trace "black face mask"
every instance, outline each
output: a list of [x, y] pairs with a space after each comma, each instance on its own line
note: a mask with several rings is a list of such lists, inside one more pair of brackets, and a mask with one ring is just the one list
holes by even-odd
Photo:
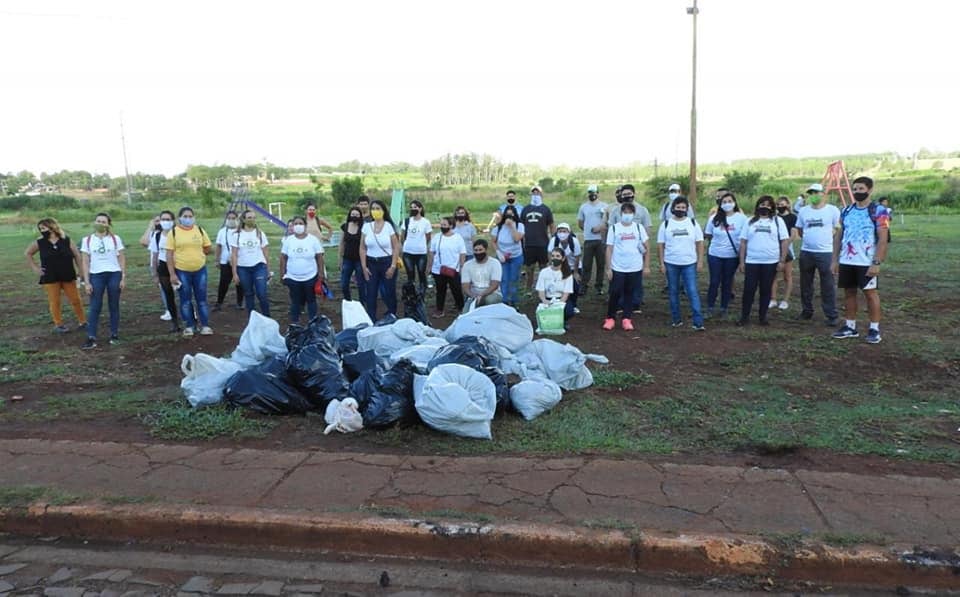
[[447, 233], [450, 229], [450, 227], [441, 226], [440, 229], [442, 233]]
[[47, 238], [49, 238], [51, 234], [51, 231], [49, 230], [42, 230], [44, 231], [40, 231], [41, 236], [46, 239]]
[[420, 212], [420, 210], [415, 208], [409, 210], [409, 214], [412, 218], [413, 217], [417, 216]]
[[588, 193], [588, 200], [592, 202], [592, 201], [596, 201], [598, 197], [598, 195], [594, 193], [590, 193], [589, 195]]
[[562, 259], [551, 259], [551, 265], [555, 267], [559, 267], [562, 265], [563, 261]]
[[475, 251], [474, 255], [474, 259], [479, 263], [480, 263], [484, 262], [487, 256], [485, 252], [481, 253], [476, 253]]
[[516, 200], [514, 199], [516, 198], [507, 198], [507, 203], [510, 204], [514, 204]]
[[457, 221], [466, 221], [466, 215], [457, 215], [456, 218]]
[[356, 223], [362, 222], [363, 220], [362, 216], [358, 217], [356, 216], [352, 216], [354, 217], [350, 217], [348, 221]]
[[687, 211], [685, 210], [681, 210], [675, 209], [671, 211], [673, 215], [678, 218], [683, 218], [687, 216]]
[[631, 203], [634, 201], [635, 197], [633, 196], [623, 196], [619, 199], [621, 203]]
[[866, 200], [869, 196], [869, 193], [865, 192], [855, 192], [854, 194], [853, 192], [853, 197], [857, 202]]
[[771, 214], [771, 209], [768, 207], [759, 207], [757, 210], [757, 215], [763, 217], [769, 217]]
[[777, 211], [778, 211], [779, 214], [785, 214], [788, 212], [788, 208], [784, 207], [778, 207]]

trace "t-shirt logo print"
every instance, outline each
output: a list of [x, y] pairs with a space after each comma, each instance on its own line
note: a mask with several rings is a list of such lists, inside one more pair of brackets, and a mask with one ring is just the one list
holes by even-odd
[[772, 233], [772, 229], [770, 225], [759, 225], [755, 228], [757, 233], [763, 232], [768, 234]]
[[690, 234], [689, 230], [685, 228], [679, 228], [671, 231], [673, 236], [675, 237], [682, 236], [689, 236]]
[[253, 240], [247, 240], [243, 242], [243, 246], [247, 248], [252, 248], [256, 247], [256, 242]]

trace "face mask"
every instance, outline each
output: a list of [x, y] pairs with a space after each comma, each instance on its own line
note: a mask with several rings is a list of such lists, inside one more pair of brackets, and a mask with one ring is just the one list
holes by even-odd
[[244, 226], [245, 228], [249, 228], [251, 229], [256, 227], [256, 223], [255, 220], [245, 220], [244, 222]]
[[362, 216], [358, 216], [354, 215], [348, 217], [348, 221], [351, 222], [357, 223], [362, 222], [363, 218]]
[[49, 230], [44, 230], [39, 232], [43, 238], [49, 238], [50, 234], [51, 236], [51, 231]]
[[370, 212], [373, 219], [378, 221], [383, 220], [384, 216], [384, 214], [383, 210], [379, 209], [374, 209]]
[[857, 202], [866, 200], [869, 196], [869, 193], [865, 192], [855, 192], [854, 194], [853, 192], [853, 197]]
[[687, 215], [687, 210], [673, 209], [671, 212], [675, 217], [680, 218], [685, 218]]
[[532, 194], [531, 197], [531, 205], [535, 206], [539, 206], [542, 205], [542, 196], [536, 194]]
[[466, 221], [466, 215], [457, 215], [456, 218], [457, 221]]
[[411, 208], [409, 211], [409, 216], [414, 217], [420, 213], [420, 210], [417, 208]]
[[480, 252], [482, 253], [475, 252], [474, 255], [475, 260], [480, 263], [484, 262], [487, 256], [485, 252]]
[[515, 203], [515, 198], [513, 197], [508, 197], [507, 199], [507, 203], [512, 205], [513, 204]]
[[769, 217], [771, 214], [771, 209], [768, 207], [759, 207], [757, 210], [757, 214], [761, 217]]
[[551, 259], [551, 265], [554, 267], [559, 267], [563, 264], [563, 259], [558, 259], [555, 258]]
[[668, 194], [668, 198], [672, 201], [678, 197], [679, 195], [679, 193], [675, 192], [671, 192]]
[[183, 216], [185, 217], [180, 217], [180, 221], [181, 225], [186, 226], [188, 227], [193, 225], [194, 223], [194, 219], [193, 217], [189, 217]]
[[229, 229], [236, 229], [238, 226], [238, 220], [234, 219], [230, 219], [226, 220], [226, 227]]
[[293, 231], [295, 235], [301, 235], [305, 233], [305, 229], [306, 229], [305, 225], [299, 224], [295, 224], [293, 227]]
[[589, 195], [588, 193], [588, 200], [592, 202], [597, 200], [598, 196], [598, 195], [594, 193], [590, 193]]
[[103, 233], [107, 232], [109, 228], [108, 224], [95, 223], [94, 226], [94, 230], [99, 233]]
[[161, 230], [166, 231], [168, 231], [172, 229], [175, 223], [171, 220], [161, 220], [160, 224], [161, 228]]
[[778, 207], [777, 210], [779, 214], [785, 214], [788, 212], [788, 208], [786, 207]]
[[622, 196], [620, 200], [621, 203], [631, 203], [634, 201], [635, 197], [631, 195], [629, 196]]
[[448, 226], [441, 226], [440, 228], [441, 232], [445, 234], [450, 231], [450, 227]]
[[726, 212], [728, 213], [733, 212], [735, 208], [735, 204], [731, 202], [721, 203], [721, 208]]
[[624, 213], [622, 214], [621, 215], [621, 222], [625, 224], [629, 224], [633, 222], [635, 215], [636, 214], [630, 213]]
[[569, 233], [567, 232], [559, 232], [558, 231], [557, 236], [560, 241], [566, 241], [569, 237]]

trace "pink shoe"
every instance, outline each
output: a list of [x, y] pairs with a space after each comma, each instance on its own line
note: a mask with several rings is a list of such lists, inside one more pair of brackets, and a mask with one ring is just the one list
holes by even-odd
[[629, 319], [623, 319], [621, 323], [623, 330], [628, 331], [633, 331], [634, 327], [631, 320]]
[[615, 325], [615, 319], [611, 318], [607, 318], [604, 323], [602, 327], [605, 330], [610, 330], [614, 329]]

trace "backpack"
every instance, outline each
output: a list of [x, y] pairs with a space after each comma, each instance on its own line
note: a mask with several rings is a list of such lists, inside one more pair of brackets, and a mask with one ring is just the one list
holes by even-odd
[[[84, 238], [84, 240], [86, 243], [87, 252], [90, 253], [90, 237], [93, 235], [89, 235]], [[115, 235], [111, 232], [110, 236], [113, 241], [115, 251], [117, 250], [118, 246], [117, 240]]]
[[[877, 212], [879, 205], [875, 202], [871, 201], [867, 208], [869, 216], [874, 225], [875, 239], [875, 243], [879, 242], [878, 221]], [[845, 207], [841, 213], [840, 221], [841, 227], [841, 239], [843, 232], [845, 219], [850, 212], [855, 207], [855, 203], [852, 203]], [[887, 229], [887, 242], [891, 242], [891, 237], [889, 227]]]

